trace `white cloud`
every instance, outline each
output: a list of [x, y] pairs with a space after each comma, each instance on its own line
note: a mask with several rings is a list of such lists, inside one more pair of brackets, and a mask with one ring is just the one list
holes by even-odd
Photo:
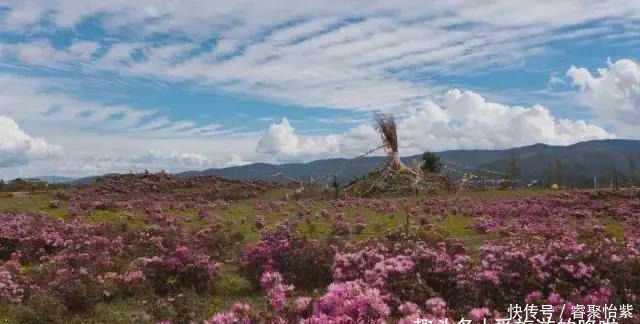
[[377, 145], [376, 141], [379, 137], [375, 130], [371, 126], [363, 124], [349, 130], [343, 134], [332, 134], [324, 136], [309, 136], [298, 134], [295, 129], [291, 126], [287, 118], [283, 118], [280, 123], [272, 123], [267, 130], [259, 140], [255, 152], [273, 155], [277, 155], [287, 158], [295, 157], [303, 159], [325, 157], [342, 156], [366, 151]]
[[[446, 76], [518, 66], [532, 56], [543, 55], [551, 42], [601, 40], [603, 36], [618, 35], [607, 42], [633, 41], [637, 33], [615, 33], [618, 29], [633, 30], [640, 15], [640, 2], [629, 0], [572, 0], [549, 2], [526, 0], [516, 2], [462, 0], [427, 3], [415, 0], [381, 1], [350, 1], [332, 0], [313, 2], [290, 0], [274, 1], [134, 0], [94, 1], [56, 0], [3, 0], [0, 30], [19, 37], [8, 37], [1, 46], [3, 62], [22, 71], [51, 72], [48, 68], [71, 70], [70, 79], [80, 75], [79, 83], [106, 74], [113, 83], [140, 81], [145, 82], [179, 81], [176, 85], [209, 90], [224, 94], [232, 93], [303, 106], [399, 113], [403, 151], [448, 148], [488, 148], [544, 142], [560, 144], [593, 138], [607, 138], [613, 135], [592, 124], [555, 118], [544, 106], [514, 107], [488, 102], [474, 93], [448, 92], [441, 103], [428, 102], [431, 93], [443, 91], [430, 81], [433, 75]], [[258, 136], [227, 136], [232, 131], [210, 121], [174, 120], [152, 110], [120, 105], [106, 105], [76, 98], [51, 85], [56, 82], [5, 76], [0, 77], [0, 114], [9, 115], [48, 140], [74, 149], [73, 158], [82, 160], [80, 153], [108, 162], [111, 156], [127, 156], [152, 149], [176, 148], [209, 156], [230, 157], [214, 163], [241, 163], [271, 158], [273, 154], [301, 158], [356, 154], [376, 145], [379, 139], [371, 126], [363, 124], [342, 134], [311, 136], [295, 130], [287, 120], [272, 125], [256, 147]], [[81, 22], [95, 18], [104, 36], [100, 44], [82, 39], [67, 46], [64, 42], [52, 41], [53, 34], [85, 36]], [[595, 93], [587, 84], [602, 77], [593, 77], [585, 70], [576, 73], [576, 84], [584, 84], [583, 95]], [[110, 171], [106, 164], [94, 170]], [[26, 43], [11, 43], [25, 36]], [[416, 110], [406, 108], [427, 102]], [[604, 89], [597, 97], [606, 98]], [[122, 80], [111, 76], [120, 73]]]
[[596, 112], [598, 121], [611, 125], [622, 135], [636, 138], [640, 136], [637, 128], [640, 123], [640, 64], [628, 59], [622, 59], [615, 62], [609, 62], [608, 67], [597, 69], [598, 73], [594, 76], [586, 68], [578, 68], [573, 66], [568, 70], [567, 75], [578, 88], [578, 99], [582, 104]]
[[33, 42], [31, 43], [25, 43], [17, 44], [14, 49], [15, 50], [15, 54], [19, 60], [25, 63], [33, 65], [53, 65], [58, 62], [63, 61], [68, 59], [67, 54], [59, 51], [54, 48], [47, 42]]
[[[549, 110], [539, 105], [528, 107], [510, 106], [488, 101], [474, 92], [455, 90], [446, 92], [440, 105], [430, 101], [419, 108], [412, 111], [398, 121], [399, 141], [402, 155], [415, 154], [427, 150], [468, 149], [493, 149], [542, 143], [564, 145], [586, 140], [615, 138], [614, 135], [597, 126], [581, 121], [574, 121], [552, 117]], [[270, 126], [258, 143], [256, 150], [261, 153], [280, 155], [286, 157], [300, 157], [313, 158], [333, 156], [353, 156], [376, 147], [381, 139], [373, 126], [362, 124], [342, 134], [333, 134], [325, 136], [306, 136], [298, 134], [285, 117], [280, 123], [275, 123]]]
[[566, 84], [566, 81], [556, 75], [551, 75], [548, 81], [548, 86], [551, 87], [555, 87], [561, 85]]
[[223, 166], [226, 167], [240, 166], [250, 164], [253, 162], [244, 159], [239, 155], [235, 154], [231, 154], [228, 159], [228, 160], [224, 162]]
[[101, 59], [102, 62], [113, 64], [117, 63], [128, 64], [132, 59], [131, 53], [141, 45], [133, 43], [117, 43], [110, 47], [105, 55]]
[[64, 84], [49, 79], [37, 78], [28, 78], [11, 75], [0, 75], [0, 114], [11, 116], [24, 122], [51, 130], [64, 131], [71, 129], [88, 129], [95, 132], [135, 132], [142, 136], [155, 137], [210, 137], [218, 135], [235, 133], [238, 129], [229, 129], [214, 123], [202, 125], [192, 120], [171, 120], [164, 116], [160, 116], [150, 108], [143, 109], [124, 105], [108, 105], [92, 101], [80, 99], [63, 93]]
[[295, 130], [290, 124], [287, 118], [283, 118], [280, 123], [272, 123], [269, 127], [265, 134], [259, 141], [257, 145], [256, 151], [260, 153], [273, 154], [280, 154], [288, 156], [315, 156], [328, 153], [336, 153], [337, 145], [332, 136], [324, 137], [308, 137], [298, 135]]
[[[425, 100], [433, 86], [414, 80], [435, 74], [463, 74], [495, 67], [512, 67], [522, 63], [524, 59], [545, 53], [545, 48], [551, 41], [596, 39], [615, 33], [612, 26], [635, 25], [633, 17], [640, 15], [640, 5], [637, 1], [619, 0], [569, 0], [550, 3], [530, 0], [514, 3], [502, 1], [481, 2], [470, 0], [425, 3], [415, 0], [405, 0], [367, 3], [332, 0], [313, 3], [290, 0], [258, 2], [243, 0], [224, 3], [198, 0], [188, 0], [177, 3], [162, 0], [90, 2], [33, 0], [6, 2], [7, 12], [1, 24], [8, 30], [19, 30], [21, 26], [28, 27], [42, 19], [59, 29], [72, 28], [88, 17], [100, 20], [110, 40], [104, 55], [97, 55], [92, 45], [80, 43], [68, 49], [32, 48], [21, 56], [33, 64], [43, 64], [48, 56], [51, 61], [97, 58], [86, 69], [104, 69], [128, 76], [140, 76], [172, 81], [190, 81], [209, 88], [306, 106], [351, 109], [392, 111]], [[155, 42], [144, 42], [158, 34], [182, 40], [160, 45]], [[611, 41], [626, 41], [634, 37], [630, 34]], [[183, 44], [183, 39], [189, 39], [191, 44]]]
[[61, 148], [57, 146], [47, 144], [43, 138], [34, 138], [24, 132], [14, 120], [8, 117], [0, 115], [0, 167], [11, 167], [26, 164], [32, 160], [45, 159], [60, 154]]
[[585, 140], [615, 138], [614, 135], [595, 125], [580, 120], [574, 121], [554, 117], [548, 109], [537, 104], [531, 107], [512, 106], [491, 102], [474, 92], [454, 89], [445, 93], [440, 105], [430, 102], [415, 111], [399, 123], [401, 145], [411, 152], [417, 152], [428, 149], [433, 150], [481, 148], [486, 149], [504, 148], [541, 143], [560, 145], [566, 145]]
[[183, 165], [186, 167], [198, 167], [205, 166], [211, 163], [211, 160], [199, 153], [181, 152], [173, 151], [167, 154], [157, 151], [152, 150], [143, 155], [135, 156], [135, 155], [127, 160], [131, 163], [136, 163], [146, 165], [170, 165], [168, 166]]
[[125, 129], [142, 122], [143, 118], [152, 114], [150, 110], [139, 109], [121, 105], [103, 105], [99, 103], [83, 100], [65, 94], [59, 89], [62, 85], [55, 80], [40, 78], [28, 78], [5, 74], [0, 77], [0, 114], [11, 116], [23, 122], [43, 124], [49, 127], [57, 126], [67, 130], [74, 127], [91, 127], [95, 130], [106, 130]]
[[226, 159], [216, 160], [210, 158], [201, 153], [189, 152], [151, 150], [139, 155], [125, 156], [86, 156], [81, 158], [70, 160], [65, 160], [58, 168], [58, 172], [84, 175], [91, 174], [102, 174], [110, 172], [140, 172], [144, 170], [155, 172], [162, 170], [174, 172], [180, 172], [190, 170], [201, 170], [211, 168], [234, 166], [249, 164], [250, 162], [243, 159], [238, 154], [231, 154]]
[[100, 46], [98, 43], [91, 41], [81, 41], [71, 45], [69, 48], [69, 52], [74, 56], [85, 60], [89, 60], [94, 53], [98, 50]]
[[2, 57], [6, 60], [12, 58], [16, 59], [20, 63], [27, 65], [53, 67], [60, 68], [63, 64], [72, 65], [91, 60], [91, 56], [99, 49], [100, 44], [92, 41], [80, 41], [72, 44], [65, 48], [56, 48], [47, 40], [41, 40], [21, 43], [2, 44], [3, 53]]
[[22, 2], [16, 2], [12, 4], [15, 5], [14, 9], [7, 12], [3, 22], [3, 27], [10, 30], [19, 30], [34, 24], [41, 20], [47, 9], [37, 3], [24, 1]]
[[301, 2], [293, 0], [263, 1], [240, 0], [229, 2], [194, 0], [187, 0], [176, 3], [162, 0], [128, 1], [86, 1], [81, 3], [71, 0], [50, 1], [46, 0], [25, 1], [21, 0], [9, 0], [2, 2], [8, 9], [3, 22], [3, 27], [15, 30], [32, 25], [46, 17], [59, 28], [71, 28], [89, 17], [100, 15], [106, 27], [115, 32], [121, 27], [136, 26], [139, 33], [152, 33], [175, 31], [192, 36], [206, 36], [221, 30], [230, 36], [238, 37], [250, 35], [288, 20], [294, 21], [307, 18], [375, 16], [384, 13], [393, 12], [407, 19], [423, 17], [426, 13], [438, 17], [444, 21], [460, 19], [504, 27], [540, 25], [558, 26], [578, 24], [586, 20], [637, 16], [639, 6], [636, 1], [624, 0], [567, 0], [559, 2], [543, 2], [536, 0], [527, 0], [516, 3], [500, 1], [479, 2], [470, 0], [426, 3], [416, 0], [402, 0], [390, 2], [348, 2], [336, 0], [329, 0], [318, 3]]
[[215, 47], [214, 48], [214, 53], [217, 55], [225, 55], [232, 54], [237, 48], [238, 44], [234, 40], [226, 39], [219, 39], [216, 43]]
[[[159, 113], [120, 105], [103, 105], [98, 102], [83, 100], [61, 93], [58, 87], [64, 84], [50, 80], [5, 75], [0, 77], [0, 115], [11, 116], [32, 132], [30, 141], [20, 141], [21, 145], [17, 146], [3, 137], [16, 138], [13, 128], [0, 124], [0, 164], [15, 167], [1, 168], [0, 178], [13, 178], [23, 175], [35, 176], [53, 174], [80, 176], [97, 173], [122, 172], [137, 168], [187, 170], [240, 164], [247, 162], [239, 156], [250, 156], [257, 141], [257, 135], [241, 134], [235, 129], [230, 129], [218, 124], [197, 122], [190, 120], [173, 120]], [[54, 146], [47, 146], [37, 137], [42, 137], [65, 148], [65, 154], [54, 160], [36, 160], [45, 157], [46, 147], [55, 152]], [[151, 150], [162, 154], [139, 154]], [[31, 159], [31, 164], [17, 167]], [[178, 149], [182, 153], [172, 153]]]

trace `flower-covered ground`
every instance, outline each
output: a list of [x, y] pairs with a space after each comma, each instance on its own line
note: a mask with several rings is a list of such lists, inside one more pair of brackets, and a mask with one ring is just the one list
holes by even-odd
[[[0, 196], [0, 323], [414, 323], [417, 318], [456, 322], [462, 318], [474, 320], [504, 318], [510, 304], [548, 305], [559, 311], [561, 307], [577, 308], [581, 305], [632, 305], [634, 317], [640, 309], [640, 191], [569, 191], [565, 192], [519, 191], [469, 193], [436, 197], [415, 197], [380, 199], [331, 199], [331, 194], [286, 200], [287, 188], [263, 182], [242, 182], [210, 177], [183, 180], [163, 174], [110, 177], [95, 185], [63, 191]], [[620, 322], [639, 323], [638, 317], [621, 319]]]

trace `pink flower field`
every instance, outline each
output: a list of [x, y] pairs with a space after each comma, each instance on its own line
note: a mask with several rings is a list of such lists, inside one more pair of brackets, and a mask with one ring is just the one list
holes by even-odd
[[534, 305], [554, 314], [554, 321], [566, 320], [588, 305], [599, 310], [600, 321], [615, 307], [619, 323], [639, 323], [640, 299], [640, 192], [636, 190], [601, 191], [525, 192], [514, 195], [473, 195], [372, 199], [351, 198], [334, 200], [319, 195], [292, 201], [282, 199], [287, 189], [271, 183], [234, 181], [212, 177], [187, 180], [156, 174], [108, 178], [95, 185], [54, 192], [0, 198], [0, 207], [6, 209], [0, 215], [0, 321], [22, 323], [415, 323], [419, 320], [456, 323], [463, 319], [478, 323], [513, 316], [513, 305]]

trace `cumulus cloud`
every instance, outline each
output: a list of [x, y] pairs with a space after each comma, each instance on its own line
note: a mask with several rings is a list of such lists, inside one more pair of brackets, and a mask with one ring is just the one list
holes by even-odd
[[567, 75], [578, 88], [578, 98], [581, 103], [595, 112], [599, 121], [611, 125], [622, 135], [636, 138], [640, 136], [636, 126], [640, 124], [640, 64], [628, 59], [622, 59], [615, 62], [608, 62], [608, 67], [597, 69], [597, 75], [593, 75], [586, 69], [573, 66], [568, 70]]
[[26, 164], [32, 160], [45, 159], [56, 155], [60, 153], [61, 147], [50, 145], [40, 138], [34, 138], [24, 132], [14, 120], [4, 116], [0, 116], [0, 167], [11, 167]]
[[243, 159], [240, 155], [236, 154], [231, 154], [227, 160], [223, 164], [224, 167], [242, 166], [244, 165], [251, 164], [252, 162], [248, 160]]
[[367, 144], [374, 144], [373, 140], [376, 135], [376, 131], [370, 126], [362, 124], [344, 134], [333, 134], [325, 136], [307, 136], [298, 134], [295, 129], [290, 124], [287, 118], [283, 118], [280, 123], [272, 123], [258, 142], [256, 150], [259, 153], [278, 155], [289, 157], [316, 157], [324, 155], [340, 155], [344, 153], [354, 152], [360, 149], [366, 149]]
[[325, 153], [332, 148], [331, 142], [329, 138], [313, 137], [306, 137], [298, 135], [295, 130], [290, 124], [287, 118], [283, 118], [280, 123], [272, 123], [269, 127], [265, 134], [259, 141], [256, 151], [260, 153], [273, 154], [283, 154], [288, 156], [311, 155], [315, 155]]
[[[530, 107], [512, 106], [491, 102], [474, 92], [454, 89], [445, 93], [440, 104], [429, 101], [402, 118], [398, 121], [399, 137], [402, 154], [414, 154], [427, 150], [468, 149], [487, 149], [504, 148], [541, 143], [564, 145], [586, 140], [615, 138], [616, 136], [599, 127], [581, 120], [575, 121], [554, 117], [547, 108], [537, 105]], [[352, 155], [364, 152], [377, 146], [379, 142], [379, 136], [373, 126], [361, 124], [343, 134], [333, 134], [325, 136], [305, 136], [297, 133], [285, 117], [281, 122], [272, 124], [260, 140], [256, 150], [263, 153], [279, 155], [287, 157], [324, 157], [328, 155]]]
[[406, 147], [415, 152], [426, 149], [434, 150], [479, 148], [492, 149], [541, 143], [565, 145], [587, 140], [612, 138], [616, 137], [598, 126], [580, 120], [576, 121], [554, 117], [548, 109], [540, 105], [535, 105], [531, 107], [511, 106], [488, 101], [477, 93], [455, 89], [446, 92], [440, 105], [430, 102], [415, 111], [408, 117], [400, 122], [400, 137]]

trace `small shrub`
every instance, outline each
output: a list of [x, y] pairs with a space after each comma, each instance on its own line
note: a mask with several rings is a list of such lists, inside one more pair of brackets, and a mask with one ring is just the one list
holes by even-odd
[[287, 284], [293, 284], [296, 288], [308, 289], [325, 287], [331, 280], [331, 269], [332, 257], [327, 244], [302, 238], [298, 232], [291, 228], [289, 223], [277, 225], [274, 229], [264, 232], [261, 240], [257, 244], [251, 245], [245, 250], [245, 261], [242, 267], [242, 273], [253, 283], [255, 287], [259, 287], [260, 276], [269, 267], [283, 275]]
[[24, 304], [14, 306], [11, 315], [12, 322], [16, 323], [33, 324], [59, 324], [64, 323], [64, 314], [68, 311], [60, 298], [56, 295], [43, 290], [38, 290], [33, 292]]

